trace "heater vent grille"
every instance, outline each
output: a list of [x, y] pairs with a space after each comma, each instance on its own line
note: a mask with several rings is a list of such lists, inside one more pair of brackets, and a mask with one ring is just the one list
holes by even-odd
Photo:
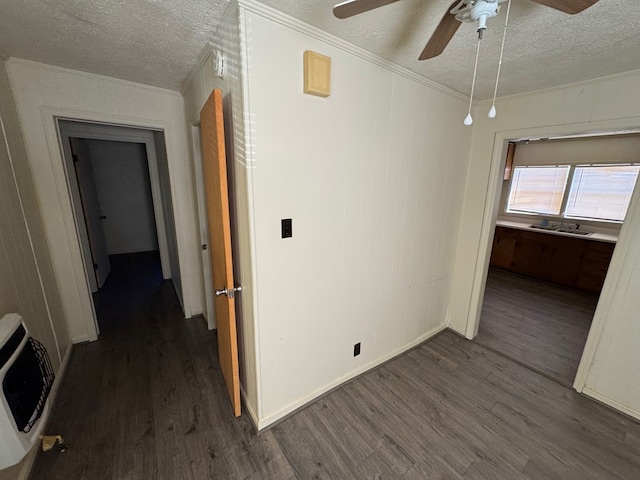
[[30, 431], [42, 414], [47, 398], [53, 384], [54, 378], [53, 369], [44, 345], [30, 337], [24, 348], [6, 374], [3, 383], [4, 394], [19, 431], [26, 433]]

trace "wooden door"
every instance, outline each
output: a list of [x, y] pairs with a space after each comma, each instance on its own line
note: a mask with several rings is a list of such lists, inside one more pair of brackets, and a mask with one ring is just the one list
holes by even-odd
[[102, 223], [104, 217], [101, 212], [93, 171], [89, 148], [83, 139], [70, 138], [74, 168], [76, 175], [87, 232], [95, 274], [97, 284], [97, 288], [102, 288], [110, 272], [110, 264], [104, 231]]
[[225, 152], [224, 129], [221, 90], [215, 89], [200, 112], [202, 153], [209, 232], [209, 249], [211, 257], [218, 345], [218, 352], [221, 369], [233, 407], [235, 416], [239, 416], [241, 412], [240, 401], [238, 356], [235, 309], [233, 268], [226, 158]]

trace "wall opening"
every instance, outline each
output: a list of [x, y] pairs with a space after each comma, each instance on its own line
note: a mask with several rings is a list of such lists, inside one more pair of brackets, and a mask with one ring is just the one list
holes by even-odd
[[177, 291], [180, 287], [180, 275], [177, 257], [176, 238], [163, 132], [147, 129], [91, 123], [58, 118], [59, 134], [68, 188], [88, 286], [91, 294], [95, 325], [99, 332], [116, 327], [122, 316], [110, 311], [110, 305], [124, 305], [135, 300], [133, 293], [137, 288], [153, 288], [169, 278]]
[[[484, 290], [478, 312], [475, 341], [568, 386], [573, 384], [581, 361], [599, 299], [623, 222], [575, 216], [579, 195], [584, 203], [593, 200], [596, 206], [619, 200], [615, 186], [618, 182], [620, 165], [636, 165], [640, 163], [640, 134], [595, 135], [584, 138], [521, 139], [511, 144], [507, 154], [516, 153], [505, 161], [506, 167], [498, 188], [500, 200], [496, 202], [492, 225], [493, 241], [483, 279]], [[607, 169], [614, 177], [601, 184], [573, 176], [576, 170], [596, 170], [603, 165], [597, 176]], [[512, 175], [516, 168], [544, 170], [544, 175], [533, 175], [529, 186], [514, 186], [514, 182], [523, 180]], [[564, 176], [560, 186], [556, 174], [553, 188], [545, 190], [547, 170], [560, 170], [564, 168], [572, 174]], [[561, 192], [554, 202], [553, 212], [534, 212], [543, 202], [538, 198], [546, 195]], [[517, 210], [513, 208], [513, 193], [516, 188], [521, 189]], [[631, 200], [627, 194], [625, 210]], [[528, 209], [521, 206], [534, 205]]]

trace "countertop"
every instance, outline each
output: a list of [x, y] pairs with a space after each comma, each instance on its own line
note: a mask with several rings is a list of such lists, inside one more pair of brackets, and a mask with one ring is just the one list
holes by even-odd
[[504, 227], [529, 231], [552, 235], [565, 236], [582, 239], [612, 243], [616, 243], [618, 239], [617, 235], [594, 232], [588, 235], [578, 235], [570, 233], [548, 230], [531, 228], [532, 223], [511, 221], [497, 220], [495, 225]]

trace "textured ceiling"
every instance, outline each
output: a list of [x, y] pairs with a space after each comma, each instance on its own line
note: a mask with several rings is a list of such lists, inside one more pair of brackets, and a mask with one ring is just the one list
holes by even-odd
[[[215, 27], [229, 0], [0, 0], [2, 7], [0, 18], [0, 50], [8, 55], [178, 90], [190, 72], [207, 42], [215, 42]], [[505, 95], [570, 83], [640, 68], [640, 0], [604, 0], [578, 15], [570, 16], [527, 0], [513, 0], [499, 93]], [[452, 0], [405, 0], [344, 20], [335, 19], [330, 11], [336, 0], [261, 0], [266, 4], [410, 69], [416, 73], [465, 94], [470, 92], [476, 41], [475, 27], [465, 23], [440, 57], [420, 62], [417, 57]], [[489, 29], [482, 43], [476, 90], [476, 98], [490, 98], [493, 92], [505, 12], [504, 6], [499, 16], [489, 20]]]
[[[603, 0], [578, 15], [571, 16], [526, 0], [512, 0], [508, 32], [502, 68], [499, 95], [505, 95], [576, 82], [640, 68], [640, 0]], [[473, 24], [463, 24], [441, 56], [430, 60], [418, 61], [418, 56], [453, 0], [403, 0], [345, 20], [334, 19], [332, 13], [333, 0], [261, 0], [267, 4], [403, 66], [421, 75], [467, 95], [470, 93], [477, 36]], [[476, 93], [477, 98], [489, 98], [493, 95], [506, 9], [505, 2], [499, 15], [488, 21], [489, 28], [482, 41]]]
[[0, 0], [0, 50], [11, 56], [171, 89], [178, 90], [191, 71], [205, 46], [215, 35], [215, 28], [229, 0]]

